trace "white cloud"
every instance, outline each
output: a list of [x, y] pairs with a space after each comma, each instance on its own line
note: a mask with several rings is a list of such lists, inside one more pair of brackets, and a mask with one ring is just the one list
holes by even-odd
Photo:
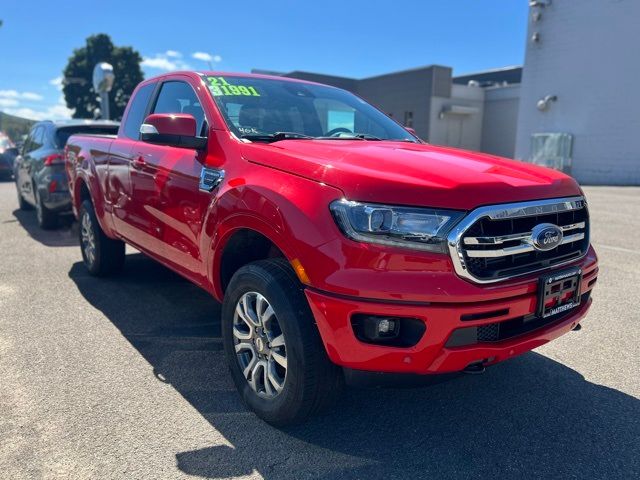
[[66, 119], [70, 118], [73, 113], [73, 110], [67, 108], [63, 98], [61, 95], [56, 104], [46, 106], [40, 109], [23, 107], [15, 108], [5, 108], [4, 111], [9, 114], [33, 120], [49, 120]]
[[43, 99], [43, 96], [39, 94], [31, 92], [19, 92], [15, 90], [0, 90], [0, 98], [9, 99], [21, 99], [33, 101], [38, 101]]
[[192, 55], [193, 58], [199, 60], [206, 62], [210, 62], [213, 60], [213, 56], [211, 54], [204, 52], [194, 52]]
[[[167, 71], [186, 70], [191, 70], [192, 66], [183, 59], [183, 54], [176, 50], [168, 50], [163, 53], [157, 53], [151, 56], [144, 56], [142, 63], [142, 67], [147, 69]], [[193, 59], [211, 63], [218, 63], [222, 61], [221, 55], [214, 55], [204, 52], [196, 52], [191, 55]], [[53, 84], [53, 80], [49, 83]]]
[[192, 54], [192, 58], [206, 62], [218, 63], [222, 61], [222, 57], [219, 55], [214, 55], [204, 52], [195, 52]]
[[143, 68], [155, 69], [167, 71], [184, 70], [189, 70], [191, 67], [179, 57], [183, 55], [176, 51], [168, 50], [168, 52], [156, 54], [152, 57], [144, 57], [142, 63]]
[[0, 97], [5, 98], [18, 98], [19, 94], [16, 90], [0, 90]]
[[49, 81], [49, 84], [55, 86], [58, 90], [62, 90], [63, 86], [63, 77], [61, 76], [59, 76], [54, 78]]
[[154, 58], [145, 57], [141, 63], [143, 67], [144, 67], [169, 71], [178, 69], [177, 68], [176, 64], [172, 61], [165, 57], [157, 56]]
[[19, 104], [18, 100], [17, 100], [13, 98], [4, 98], [0, 97], [0, 108], [13, 107], [18, 105]]
[[20, 92], [14, 89], [0, 90], [0, 107], [9, 113], [9, 109], [15, 109], [19, 107], [24, 100], [29, 103], [42, 101], [44, 97], [42, 95], [32, 92]]
[[42, 95], [31, 92], [23, 92], [21, 98], [26, 100], [39, 101], [43, 99], [44, 98]]

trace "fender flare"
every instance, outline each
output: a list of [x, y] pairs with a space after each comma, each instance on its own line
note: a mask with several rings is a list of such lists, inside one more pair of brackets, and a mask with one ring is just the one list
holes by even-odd
[[264, 236], [280, 250], [289, 262], [297, 258], [297, 252], [291, 243], [286, 240], [284, 235], [271, 225], [258, 216], [244, 212], [238, 213], [221, 221], [215, 228], [215, 235], [208, 250], [207, 269], [210, 284], [213, 288], [213, 295], [221, 302], [224, 294], [220, 278], [222, 257], [227, 244], [234, 234], [241, 230], [252, 230]]
[[79, 213], [81, 202], [80, 191], [83, 184], [86, 185], [89, 191], [90, 199], [94, 207], [95, 213], [101, 228], [108, 236], [112, 237], [111, 222], [107, 220], [107, 215], [104, 206], [104, 198], [102, 192], [95, 175], [89, 175], [83, 170], [79, 170], [74, 181], [73, 189], [73, 208]]

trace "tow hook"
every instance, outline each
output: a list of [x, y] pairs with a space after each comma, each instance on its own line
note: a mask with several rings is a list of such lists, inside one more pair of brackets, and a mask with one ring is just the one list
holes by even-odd
[[580, 331], [582, 328], [581, 324], [579, 323], [577, 324], [576, 324], [574, 328], [573, 327], [572, 331]]
[[483, 374], [486, 370], [486, 369], [482, 362], [476, 362], [478, 363], [473, 363], [467, 366], [463, 371], [463, 373], [474, 375], [476, 375]]

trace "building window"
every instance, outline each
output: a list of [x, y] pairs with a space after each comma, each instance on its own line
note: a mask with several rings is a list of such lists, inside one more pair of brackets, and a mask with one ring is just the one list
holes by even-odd
[[405, 111], [404, 116], [404, 126], [407, 127], [412, 128], [413, 126], [413, 112], [411, 111]]

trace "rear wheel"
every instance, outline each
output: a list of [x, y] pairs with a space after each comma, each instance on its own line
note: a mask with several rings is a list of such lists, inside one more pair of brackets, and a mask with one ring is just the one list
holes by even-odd
[[50, 210], [43, 204], [40, 196], [36, 189], [35, 193], [36, 209], [36, 213], [39, 227], [43, 229], [47, 230], [55, 228], [58, 224], [58, 215], [54, 212]]
[[105, 276], [120, 271], [123, 266], [125, 258], [125, 246], [124, 242], [107, 237], [99, 224], [92, 203], [88, 200], [84, 200], [81, 206], [79, 218], [80, 226], [79, 230], [81, 250], [84, 263], [90, 274], [96, 276]]
[[32, 207], [24, 198], [21, 193], [17, 181], [16, 183], [17, 197], [18, 201], [19, 209], [24, 211], [33, 209], [32, 208]]
[[241, 268], [235, 273], [227, 289], [223, 303], [222, 316], [223, 340], [227, 359], [234, 382], [245, 403], [262, 419], [274, 425], [281, 426], [300, 422], [330, 405], [340, 392], [342, 381], [341, 371], [328, 358], [300, 283], [288, 263], [282, 259], [269, 259], [255, 262]]

